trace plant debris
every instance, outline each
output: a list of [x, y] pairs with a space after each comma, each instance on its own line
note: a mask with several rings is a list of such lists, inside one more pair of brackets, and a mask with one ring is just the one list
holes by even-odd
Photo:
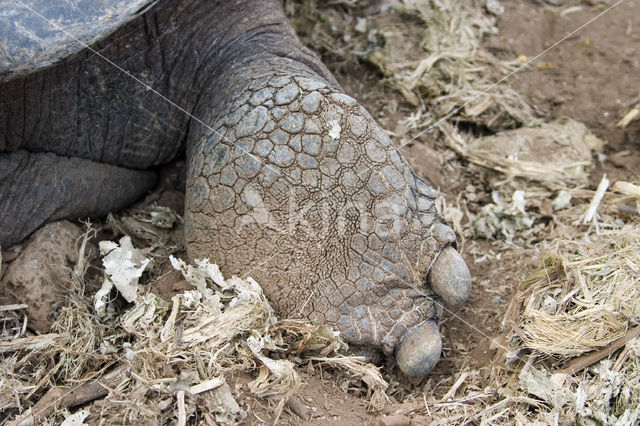
[[494, 191], [492, 195], [494, 203], [488, 204], [482, 207], [481, 211], [469, 220], [467, 228], [469, 228], [471, 236], [488, 239], [498, 238], [510, 241], [520, 232], [532, 227], [534, 220], [525, 210], [525, 200], [523, 191], [516, 191], [513, 193], [511, 203], [505, 203], [498, 192]]
[[468, 161], [483, 167], [497, 171], [511, 177], [524, 178], [544, 182], [553, 188], [583, 185], [588, 182], [588, 174], [592, 164], [591, 151], [601, 149], [604, 143], [591, 134], [584, 124], [567, 119], [558, 122], [550, 123], [541, 123], [534, 127], [524, 127], [478, 138], [465, 137], [448, 124], [443, 125], [447, 145]]
[[[126, 412], [129, 420], [179, 421], [206, 413], [222, 424], [233, 424], [247, 416], [235, 399], [225, 377], [240, 370], [256, 375], [247, 387], [258, 398], [277, 401], [273, 422], [277, 421], [285, 405], [301, 386], [298, 370], [311, 362], [342, 371], [355, 383], [359, 382], [370, 390], [371, 410], [381, 410], [387, 401], [384, 391], [387, 386], [378, 369], [356, 357], [344, 357], [346, 346], [337, 334], [326, 327], [299, 320], [278, 321], [259, 284], [250, 278], [223, 278], [217, 265], [205, 260], [196, 260], [194, 266], [172, 256], [165, 260], [181, 273], [192, 289], [172, 297], [171, 304], [147, 290], [148, 286], [139, 282], [150, 259], [133, 246], [129, 237], [123, 236], [119, 244], [109, 241], [100, 242], [105, 280], [113, 284], [98, 291], [99, 301], [110, 301], [93, 305], [92, 297], [76, 285], [71, 304], [63, 309], [53, 328], [58, 333], [16, 339], [8, 335], [0, 344], [0, 354], [5, 354], [0, 381], [7, 398], [0, 409], [6, 412], [22, 412], [17, 422], [37, 423], [44, 419], [65, 419], [64, 410], [81, 404], [94, 403], [83, 408], [90, 417], [99, 413], [102, 421], [115, 421]], [[106, 379], [109, 385], [99, 385], [93, 393], [91, 381], [107, 369]], [[128, 303], [113, 303], [115, 289]], [[87, 277], [74, 275], [75, 284]], [[113, 373], [124, 368], [127, 377]], [[117, 382], [108, 381], [115, 374], [119, 378]], [[170, 408], [175, 404], [179, 405], [177, 412]], [[19, 310], [21, 305], [5, 308]], [[127, 409], [123, 409], [122, 400], [126, 401]], [[102, 315], [107, 308], [111, 315]], [[84, 237], [94, 234], [91, 230]]]
[[535, 271], [526, 283], [526, 291], [529, 295], [524, 301], [520, 327], [525, 346], [548, 355], [576, 356], [586, 352], [604, 347], [624, 334], [628, 328], [640, 322], [640, 228], [636, 225], [626, 225], [617, 229], [603, 230], [583, 241], [559, 239], [548, 249], [539, 270]]
[[[482, 48], [480, 42], [485, 34], [497, 32], [492, 17], [475, 11], [461, 2], [439, 1], [398, 2], [394, 7], [394, 19], [379, 28], [378, 32], [384, 41], [382, 48], [371, 51], [366, 58], [380, 68], [389, 83], [399, 91], [409, 103], [417, 107], [427, 100], [434, 109], [435, 114], [431, 114], [426, 108], [419, 110], [420, 118], [413, 116], [412, 121], [420, 127], [427, 127], [440, 118], [455, 114], [457, 119], [482, 125], [494, 130], [510, 128], [533, 122], [535, 118], [533, 111], [520, 95], [506, 85], [496, 85], [500, 78], [515, 70], [519, 64], [516, 60], [508, 61], [500, 60]], [[500, 8], [493, 2], [487, 5], [498, 15]]]

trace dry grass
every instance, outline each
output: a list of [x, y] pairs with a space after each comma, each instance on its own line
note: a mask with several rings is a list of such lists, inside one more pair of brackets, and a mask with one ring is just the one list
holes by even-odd
[[533, 274], [533, 279], [543, 276], [526, 289], [530, 295], [525, 301], [520, 326], [524, 333], [526, 346], [539, 352], [551, 355], [575, 356], [607, 345], [624, 334], [627, 328], [640, 322], [640, 229], [637, 225], [629, 224], [618, 229], [604, 230], [581, 241], [564, 239], [555, 241], [545, 256], [540, 270]]
[[411, 127], [418, 128], [427, 127], [440, 118], [453, 114], [457, 120], [478, 124], [494, 130], [516, 127], [534, 121], [535, 117], [532, 109], [518, 93], [506, 85], [494, 85], [503, 77], [518, 68], [519, 62], [500, 60], [481, 47], [481, 39], [487, 34], [497, 32], [493, 18], [464, 3], [445, 0], [396, 2], [393, 8], [394, 17], [379, 28], [379, 33], [384, 41], [383, 48], [370, 51], [367, 59], [380, 68], [389, 83], [399, 91], [408, 103], [419, 108], [411, 119]]
[[601, 150], [604, 143], [591, 134], [585, 125], [569, 119], [551, 123], [540, 123], [534, 127], [524, 127], [477, 138], [461, 133], [448, 123], [442, 125], [446, 145], [471, 163], [500, 173], [510, 178], [521, 178], [544, 183], [548, 187], [553, 190], [584, 185], [588, 183], [588, 176], [592, 163], [591, 150]]
[[368, 13], [366, 2], [337, 2], [340, 6], [308, 0], [301, 2], [289, 1], [285, 3], [290, 18], [305, 43], [335, 60], [345, 64], [358, 60], [367, 61], [379, 69], [386, 83], [398, 91], [407, 103], [415, 107], [415, 111], [406, 121], [407, 129], [423, 129], [450, 114], [458, 121], [484, 126], [492, 130], [512, 128], [535, 122], [534, 111], [519, 94], [507, 85], [495, 83], [521, 65], [517, 59], [503, 61], [481, 47], [481, 40], [486, 34], [497, 33], [493, 17], [466, 3], [447, 0], [392, 1], [388, 11], [381, 13]]
[[[387, 386], [378, 369], [356, 357], [345, 356], [346, 346], [330, 328], [299, 320], [278, 321], [259, 284], [249, 278], [224, 278], [216, 265], [204, 260], [193, 266], [171, 256], [163, 259], [180, 272], [193, 288], [172, 298], [171, 304], [154, 294], [146, 292], [150, 285], [141, 286], [131, 305], [123, 304], [112, 289], [103, 310], [96, 311], [92, 294], [85, 294], [86, 266], [91, 263], [83, 249], [95, 232], [88, 230], [77, 267], [61, 277], [71, 289], [68, 304], [60, 312], [52, 330], [56, 332], [41, 339], [16, 340], [15, 335], [21, 335], [20, 305], [1, 310], [13, 326], [5, 329], [0, 385], [3, 390], [1, 411], [10, 416], [21, 413], [16, 421], [34, 424], [46, 419], [56, 423], [67, 416], [66, 408], [79, 402], [72, 396], [101, 378], [122, 371], [104, 399], [85, 408], [102, 422], [141, 421], [173, 422], [191, 416], [202, 418], [210, 416], [219, 423], [235, 423], [246, 416], [237, 403], [224, 377], [245, 371], [254, 377], [247, 387], [255, 397], [276, 401], [272, 420], [276, 422], [289, 398], [296, 393], [302, 383], [297, 370], [315, 364], [339, 371], [355, 385], [368, 389], [371, 410], [381, 410], [387, 401], [385, 390]], [[121, 249], [123, 259], [143, 256], [142, 251], [123, 243], [119, 248], [116, 243], [108, 244], [113, 250], [103, 253], [104, 260], [117, 258]], [[127, 274], [132, 266], [124, 261], [120, 272], [110, 260], [109, 278], [116, 282], [120, 273]], [[106, 395], [95, 393], [88, 402]], [[139, 259], [144, 266], [148, 261]]]

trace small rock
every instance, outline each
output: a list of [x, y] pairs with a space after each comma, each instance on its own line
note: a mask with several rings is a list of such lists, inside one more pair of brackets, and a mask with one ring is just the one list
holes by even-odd
[[8, 266], [0, 284], [0, 295], [15, 303], [24, 303], [28, 305], [27, 312], [29, 320], [29, 327], [41, 333], [48, 333], [53, 320], [53, 314], [65, 302], [65, 289], [60, 287], [61, 280], [57, 278], [63, 267], [72, 267], [78, 260], [75, 247], [76, 241], [82, 234], [82, 230], [77, 226], [64, 220], [48, 224], [34, 233], [30, 240], [25, 245], [19, 256]]

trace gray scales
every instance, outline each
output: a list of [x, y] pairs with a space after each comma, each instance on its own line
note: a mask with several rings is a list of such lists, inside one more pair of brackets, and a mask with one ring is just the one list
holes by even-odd
[[416, 175], [369, 113], [344, 91], [316, 55], [300, 43], [277, 1], [131, 1], [95, 0], [65, 1], [0, 1], [0, 243], [4, 248], [19, 242], [44, 224], [65, 218], [99, 217], [124, 207], [144, 195], [156, 182], [151, 168], [168, 163], [186, 151], [188, 165], [185, 212], [185, 236], [189, 258], [214, 258], [226, 276], [251, 271], [280, 316], [300, 316], [334, 325], [352, 347], [394, 356], [401, 370], [412, 379], [424, 378], [440, 358], [441, 342], [437, 324], [445, 304], [460, 304], [469, 296], [471, 277], [455, 246], [455, 235], [434, 207], [435, 192]]

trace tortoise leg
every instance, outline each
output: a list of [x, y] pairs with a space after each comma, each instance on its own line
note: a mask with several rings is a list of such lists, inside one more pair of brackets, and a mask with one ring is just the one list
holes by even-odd
[[20, 150], [13, 152], [0, 154], [0, 245], [5, 248], [19, 242], [44, 224], [65, 218], [100, 217], [129, 205], [155, 185], [155, 174], [151, 172], [132, 170], [84, 159], [60, 156], [49, 153], [33, 153]]
[[388, 355], [395, 355], [401, 370], [413, 379], [421, 379], [434, 367], [441, 353], [441, 343], [437, 323], [445, 303], [461, 303], [468, 297], [471, 279], [463, 259], [454, 248], [455, 234], [435, 209], [435, 192], [413, 171], [369, 113], [343, 91], [319, 60], [300, 44], [275, 2], [254, 2], [254, 7], [227, 32], [238, 35], [232, 52], [227, 51], [200, 98], [194, 114], [209, 124], [192, 123], [187, 143], [188, 167], [185, 219], [186, 240], [190, 258], [214, 258], [226, 274], [249, 275], [261, 283], [268, 298], [281, 316], [301, 316], [335, 325], [349, 345], [380, 348]]

